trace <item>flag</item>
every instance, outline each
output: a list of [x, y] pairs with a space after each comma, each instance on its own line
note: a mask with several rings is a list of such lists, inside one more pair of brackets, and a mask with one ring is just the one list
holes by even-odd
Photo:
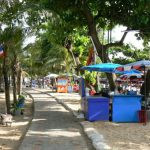
[[87, 60], [87, 64], [85, 65], [90, 65], [94, 60], [94, 50], [95, 49], [91, 48], [89, 50], [89, 55]]
[[0, 45], [0, 57], [4, 56], [4, 49], [2, 45]]

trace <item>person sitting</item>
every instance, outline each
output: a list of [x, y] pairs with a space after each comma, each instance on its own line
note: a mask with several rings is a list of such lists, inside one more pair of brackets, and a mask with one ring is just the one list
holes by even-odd
[[87, 96], [92, 95], [94, 95], [96, 92], [93, 85], [91, 84], [89, 83], [91, 82], [87, 82], [86, 87], [86, 93], [88, 93]]
[[96, 96], [100, 96], [110, 98], [110, 95], [107, 93], [110, 93], [104, 90], [102, 90], [98, 93], [93, 94]]
[[95, 89], [90, 89], [89, 91], [89, 95], [95, 95], [96, 92]]

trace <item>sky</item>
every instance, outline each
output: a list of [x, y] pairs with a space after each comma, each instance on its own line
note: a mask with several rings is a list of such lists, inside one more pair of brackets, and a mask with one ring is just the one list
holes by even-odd
[[[144, 48], [142, 43], [144, 42], [141, 40], [137, 40], [137, 39], [134, 34], [139, 32], [131, 31], [130, 33], [129, 31], [124, 41], [125, 44], [131, 44], [137, 48], [139, 49], [143, 49]], [[126, 29], [126, 27], [120, 26], [116, 26], [112, 31], [112, 38], [119, 41], [124, 33], [124, 32]]]
[[26, 46], [30, 43], [34, 43], [36, 39], [36, 36], [29, 36], [31, 37], [27, 37], [24, 42], [23, 45], [24, 48]]

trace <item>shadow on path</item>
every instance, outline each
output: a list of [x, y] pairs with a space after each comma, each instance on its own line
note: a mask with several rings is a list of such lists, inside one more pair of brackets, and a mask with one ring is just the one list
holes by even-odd
[[34, 117], [32, 121], [31, 125], [20, 148], [20, 150], [92, 150], [94, 149], [91, 144], [92, 143], [88, 143], [85, 137], [82, 132], [82, 129], [78, 122], [70, 112], [65, 109], [62, 105], [57, 103], [54, 98], [45, 94], [35, 91], [31, 90], [33, 91], [27, 91], [34, 99], [34, 109], [35, 107]]

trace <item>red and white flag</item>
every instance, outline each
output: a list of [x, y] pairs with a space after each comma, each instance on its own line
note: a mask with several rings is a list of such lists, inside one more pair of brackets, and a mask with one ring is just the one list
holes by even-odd
[[0, 57], [4, 56], [4, 50], [2, 45], [0, 45]]

